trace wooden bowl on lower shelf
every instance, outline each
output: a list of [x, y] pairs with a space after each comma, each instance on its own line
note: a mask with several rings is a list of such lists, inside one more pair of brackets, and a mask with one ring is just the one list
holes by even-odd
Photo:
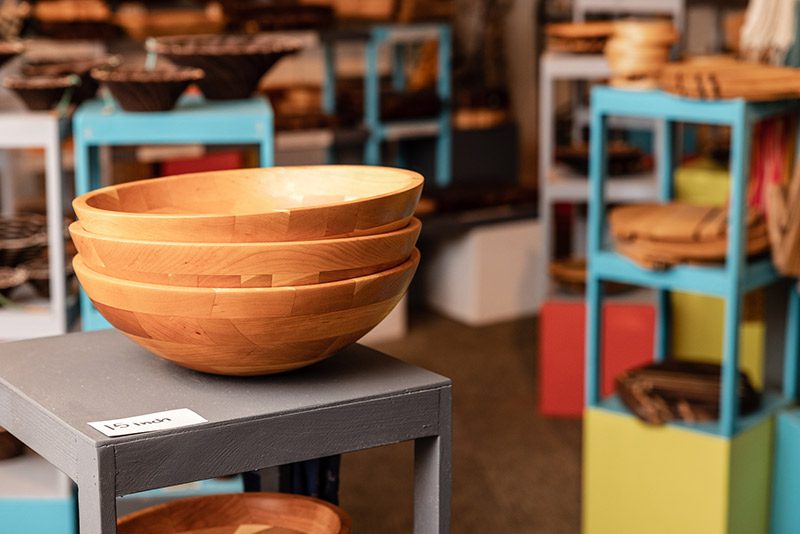
[[76, 198], [73, 206], [84, 230], [95, 234], [129, 239], [176, 242], [251, 242], [315, 240], [373, 234], [405, 227], [411, 219], [422, 189], [423, 177], [413, 171], [383, 167], [336, 165], [279, 167], [198, 173], [132, 182], [98, 189]]
[[6, 77], [3, 83], [4, 87], [14, 92], [24, 103], [29, 110], [36, 111], [46, 111], [53, 110], [60, 102], [65, 95], [67, 91], [77, 87], [79, 80], [77, 76], [36, 76], [28, 77], [15, 75]]
[[168, 503], [147, 508], [125, 516], [118, 521], [117, 530], [118, 534], [278, 534], [350, 534], [351, 520], [348, 514], [339, 507], [317, 499], [298, 495], [271, 493], [244, 493], [196, 497], [172, 501]]
[[356, 341], [386, 317], [405, 294], [419, 262], [419, 252], [415, 249], [409, 259], [397, 267], [371, 275], [329, 283], [292, 287], [264, 288], [193, 288], [131, 282], [103, 275], [88, 268], [79, 254], [73, 261], [75, 271], [86, 293], [103, 316], [114, 326], [144, 348], [161, 357], [188, 368], [222, 375], [256, 375], [283, 372], [315, 363]]
[[372, 235], [311, 241], [242, 243], [178, 243], [129, 240], [87, 233], [77, 221], [69, 227], [72, 238], [87, 267], [99, 273], [126, 280], [176, 286], [199, 287], [269, 287], [296, 286], [329, 282], [372, 274], [395, 267], [408, 259], [415, 245], [421, 229], [420, 221], [414, 218], [409, 225], [398, 230]]

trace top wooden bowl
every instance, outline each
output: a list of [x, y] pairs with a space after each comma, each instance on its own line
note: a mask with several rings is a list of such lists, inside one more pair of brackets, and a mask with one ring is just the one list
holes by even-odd
[[314, 498], [296, 495], [271, 493], [245, 493], [237, 494], [205, 496], [178, 500], [141, 510], [120, 519], [117, 528], [118, 534], [263, 534], [349, 534], [352, 523], [347, 513], [338, 507]]
[[128, 183], [99, 189], [76, 198], [72, 205], [84, 229], [94, 234], [131, 239], [176, 242], [251, 242], [312, 240], [380, 233], [404, 227], [410, 221], [422, 190], [423, 177], [415, 172], [393, 168], [364, 166], [300, 166], [197, 173]]

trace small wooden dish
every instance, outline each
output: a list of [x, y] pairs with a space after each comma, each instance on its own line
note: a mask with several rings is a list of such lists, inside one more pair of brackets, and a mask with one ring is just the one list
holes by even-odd
[[260, 35], [217, 35], [175, 36], [158, 38], [148, 44], [148, 48], [178, 65], [203, 69], [205, 76], [198, 84], [206, 98], [214, 100], [242, 99], [250, 97], [256, 90], [259, 80], [282, 58], [301, 49], [301, 40], [283, 35], [258, 34]]
[[0, 295], [7, 298], [13, 290], [22, 285], [28, 280], [28, 273], [25, 269], [17, 267], [0, 267]]
[[28, 77], [16, 75], [6, 77], [3, 83], [4, 87], [11, 90], [21, 98], [28, 109], [35, 111], [48, 111], [54, 109], [59, 103], [67, 91], [78, 86], [79, 80], [77, 76], [36, 76]]
[[118, 68], [112, 69], [98, 68], [91, 71], [91, 77], [96, 81], [103, 83], [110, 91], [123, 110], [130, 112], [150, 112], [167, 111], [173, 109], [178, 99], [190, 84], [198, 82], [205, 76], [201, 69], [183, 68], [148, 70], [141, 68]]
[[282, 372], [313, 364], [355, 342], [388, 315], [406, 292], [421, 257], [416, 248], [408, 260], [395, 268], [371, 275], [327, 283], [293, 287], [263, 288], [189, 288], [126, 281], [100, 274], [88, 268], [79, 254], [73, 261], [75, 271], [86, 293], [100, 312], [111, 324], [137, 343], [154, 354], [182, 366], [204, 372], [226, 375], [258, 375]]
[[250, 242], [315, 240], [373, 234], [402, 228], [409, 223], [422, 189], [423, 177], [416, 172], [386, 167], [325, 165], [317, 166], [280, 167], [199, 173], [133, 182], [99, 189], [76, 198], [73, 206], [84, 230], [95, 234], [129, 239], [177, 242]]
[[381, 234], [314, 241], [247, 243], [178, 243], [129, 240], [92, 234], [83, 230], [78, 221], [69, 226], [72, 238], [87, 266], [97, 272], [125, 280], [189, 287], [268, 287], [295, 286], [329, 282], [371, 274], [392, 268], [406, 261], [411, 254], [421, 229], [420, 221], [414, 218], [409, 225], [401, 229]]
[[317, 499], [298, 495], [271, 493], [240, 493], [197, 497], [178, 500], [144, 509], [123, 517], [118, 521], [117, 530], [118, 534], [319, 534], [350, 534], [351, 520], [347, 513], [339, 507]]
[[76, 87], [72, 97], [72, 102], [77, 105], [95, 97], [100, 85], [91, 77], [91, 70], [95, 68], [104, 68], [118, 65], [120, 59], [116, 56], [105, 56], [95, 57], [91, 56], [67, 57], [45, 56], [43, 57], [26, 58], [21, 67], [21, 73], [25, 76], [60, 76], [77, 75], [81, 83]]

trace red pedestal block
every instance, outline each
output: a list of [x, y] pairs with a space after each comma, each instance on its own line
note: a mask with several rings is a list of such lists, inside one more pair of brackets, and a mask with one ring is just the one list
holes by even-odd
[[[584, 300], [577, 301], [546, 301], [540, 310], [539, 329], [539, 376], [540, 410], [543, 415], [578, 417], [582, 415], [584, 405], [585, 331], [586, 321]], [[621, 302], [605, 302], [603, 313], [602, 395], [612, 394], [614, 387], [614, 378], [623, 371], [652, 360], [654, 341], [655, 310], [652, 304]]]
[[243, 158], [240, 151], [220, 151], [208, 153], [200, 157], [180, 159], [175, 159], [163, 162], [161, 167], [162, 175], [167, 176], [200, 172], [238, 169], [243, 167]]

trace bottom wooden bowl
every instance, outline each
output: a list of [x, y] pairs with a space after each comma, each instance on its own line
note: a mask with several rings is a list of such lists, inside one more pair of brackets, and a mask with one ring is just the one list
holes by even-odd
[[399, 266], [371, 275], [322, 284], [271, 288], [194, 288], [132, 282], [100, 274], [87, 267], [80, 255], [73, 260], [74, 269], [84, 289], [99, 311], [111, 324], [148, 351], [179, 365], [200, 371], [225, 375], [257, 375], [283, 372], [316, 363], [358, 340], [388, 315], [406, 292], [419, 262], [420, 254], [415, 248], [410, 258]]
[[118, 534], [319, 534], [349, 534], [351, 526], [350, 516], [341, 508], [320, 500], [304, 496], [273, 493], [245, 493], [241, 494], [216, 495], [177, 500], [169, 503], [147, 508], [124, 517], [118, 521], [117, 530]]

